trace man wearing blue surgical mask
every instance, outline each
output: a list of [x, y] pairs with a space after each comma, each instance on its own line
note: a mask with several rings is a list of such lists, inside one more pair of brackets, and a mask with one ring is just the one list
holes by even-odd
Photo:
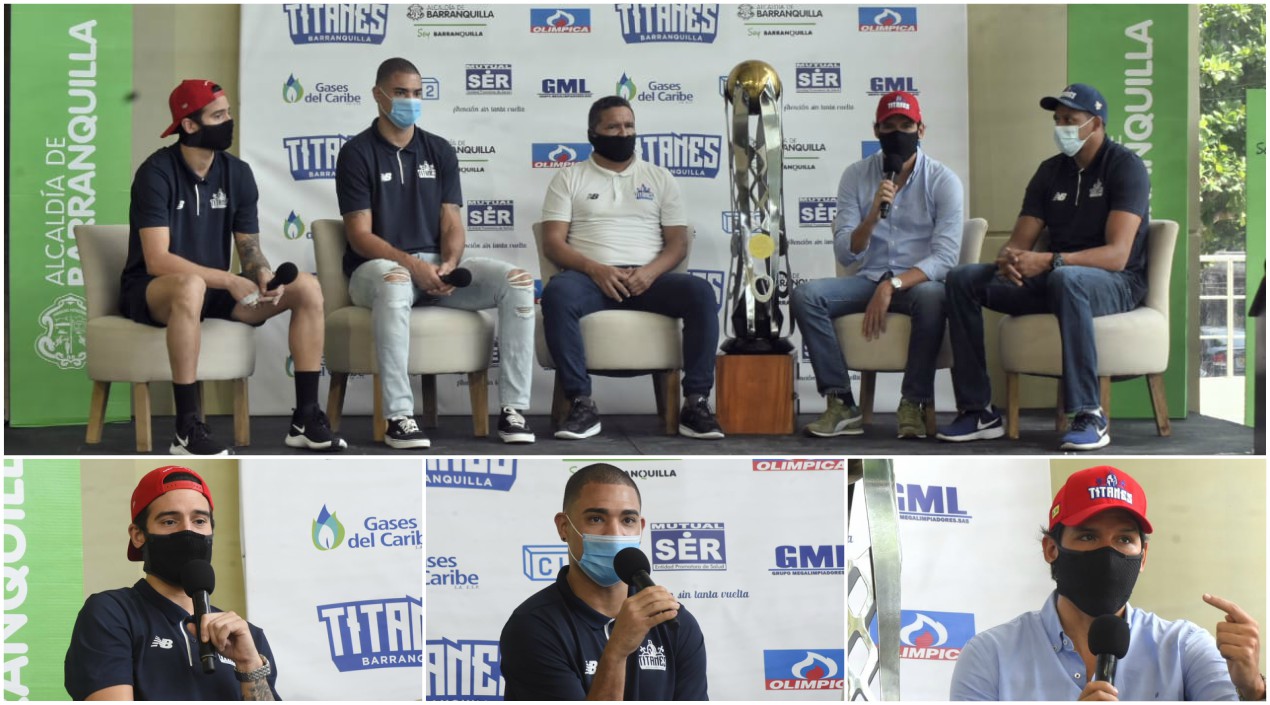
[[561, 568], [554, 584], [533, 595], [514, 611], [500, 635], [501, 672], [506, 684], [505, 700], [707, 700], [706, 659], [703, 635], [695, 619], [664, 586], [650, 586], [638, 592], [621, 581], [613, 567], [613, 556], [626, 547], [639, 547], [645, 524], [639, 490], [628, 474], [613, 465], [598, 463], [577, 470], [566, 484], [562, 511], [555, 515], [556, 534], [568, 545], [569, 565]]
[[[953, 423], [938, 430], [938, 439], [956, 442], [1002, 437], [1006, 430], [1000, 413], [992, 408], [984, 345], [983, 307], [1013, 316], [1052, 312], [1057, 317], [1062, 343], [1062, 400], [1073, 421], [1060, 442], [1061, 450], [1094, 450], [1110, 443], [1106, 410], [1101, 408], [1093, 318], [1133, 310], [1146, 296], [1146, 238], [1149, 222], [1150, 180], [1143, 160], [1133, 151], [1107, 137], [1108, 105], [1099, 90], [1084, 83], [1068, 85], [1058, 96], [1042, 98], [1040, 107], [1053, 112], [1054, 140], [1061, 153], [1043, 162], [1028, 185], [1022, 208], [1010, 238], [993, 264], [970, 264], [954, 268], [947, 278], [949, 329], [954, 359], [952, 377], [959, 414]], [[1043, 229], [1049, 230], [1048, 249], [1033, 250]]]

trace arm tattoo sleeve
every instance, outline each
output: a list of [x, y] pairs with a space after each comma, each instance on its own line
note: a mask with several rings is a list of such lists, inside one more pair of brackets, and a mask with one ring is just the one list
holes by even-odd
[[235, 233], [234, 237], [238, 252], [243, 274], [250, 278], [253, 282], [258, 281], [258, 275], [261, 270], [269, 268], [269, 264], [260, 248], [259, 234], [249, 234]]
[[244, 684], [244, 699], [255, 701], [271, 701], [275, 700], [267, 679], [263, 678], [259, 680]]

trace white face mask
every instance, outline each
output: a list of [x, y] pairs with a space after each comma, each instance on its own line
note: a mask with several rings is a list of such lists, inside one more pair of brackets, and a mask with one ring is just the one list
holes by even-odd
[[1092, 117], [1084, 123], [1078, 126], [1054, 126], [1054, 140], [1057, 147], [1067, 156], [1072, 157], [1077, 154], [1089, 138], [1087, 135], [1084, 139], [1079, 138], [1079, 133], [1082, 128], [1095, 118]]

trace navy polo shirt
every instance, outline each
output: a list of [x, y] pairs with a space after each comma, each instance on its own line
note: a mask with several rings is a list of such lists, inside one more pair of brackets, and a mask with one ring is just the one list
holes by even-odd
[[[73, 699], [82, 700], [94, 692], [110, 686], [132, 685], [135, 700], [242, 700], [241, 685], [234, 675], [234, 662], [219, 656], [215, 673], [203, 674], [198, 654], [198, 641], [184, 629], [192, 616], [178, 605], [161, 595], [143, 579], [131, 587], [101, 592], [89, 597], [78, 615], [65, 660], [65, 688]], [[249, 625], [257, 650], [268, 659], [273, 671], [267, 679], [276, 699], [277, 664], [262, 629]]]
[[[373, 121], [371, 126], [345, 143], [338, 154], [336, 170], [336, 189], [341, 215], [368, 209], [372, 215], [371, 231], [398, 249], [408, 253], [440, 253], [440, 217], [442, 204], [462, 205], [462, 200], [457, 157], [454, 149], [445, 139], [416, 127], [410, 142], [406, 147], [399, 149], [382, 136]], [[349, 275], [366, 260], [351, 248], [346, 249], [343, 262], [345, 275]]]
[[257, 234], [259, 230], [257, 211], [258, 191], [251, 168], [243, 161], [226, 152], [217, 152], [206, 176], [201, 178], [186, 164], [178, 143], [158, 150], [145, 160], [136, 173], [132, 184], [129, 217], [130, 226], [128, 258], [121, 280], [124, 289], [152, 278], [147, 272], [139, 233], [141, 228], [168, 227], [170, 237], [169, 251], [201, 266], [228, 271], [230, 267], [234, 233]]
[[1088, 168], [1081, 170], [1074, 158], [1061, 154], [1043, 161], [1028, 185], [1020, 214], [1043, 220], [1050, 233], [1050, 252], [1073, 252], [1106, 245], [1106, 222], [1111, 211], [1123, 211], [1139, 215], [1141, 219], [1125, 269], [1135, 301], [1140, 301], [1146, 293], [1146, 239], [1149, 223], [1150, 179], [1142, 159], [1133, 151], [1107, 137]]
[[[561, 568], [554, 584], [533, 595], [515, 610], [503, 629], [500, 640], [500, 667], [505, 683], [505, 700], [585, 700], [614, 620], [594, 610], [572, 592], [566, 579], [569, 566]], [[682, 607], [678, 614], [679, 627], [675, 629], [664, 623], [656, 626], [645, 636], [644, 644], [627, 658], [624, 700], [707, 700], [706, 654], [703, 636], [696, 619]]]

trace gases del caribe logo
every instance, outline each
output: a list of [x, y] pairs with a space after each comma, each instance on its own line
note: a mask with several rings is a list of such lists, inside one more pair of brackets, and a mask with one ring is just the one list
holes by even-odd
[[345, 528], [334, 513], [330, 513], [324, 503], [318, 516], [312, 523], [312, 540], [314, 545], [318, 550], [323, 551], [334, 549], [343, 543], [345, 536]]
[[306, 237], [306, 225], [293, 209], [283, 224], [283, 235], [288, 240], [296, 240]]
[[282, 89], [284, 101], [290, 104], [298, 103], [303, 99], [304, 91], [302, 84], [295, 78], [294, 74], [290, 74]]

